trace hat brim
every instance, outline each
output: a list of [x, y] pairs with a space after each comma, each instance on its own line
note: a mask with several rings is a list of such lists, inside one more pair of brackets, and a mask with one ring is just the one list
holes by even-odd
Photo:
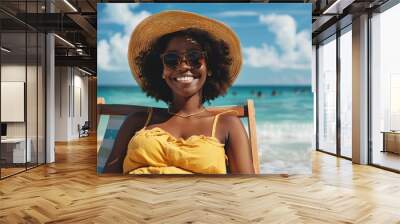
[[203, 30], [207, 32], [217, 40], [222, 40], [229, 46], [229, 57], [232, 59], [229, 72], [230, 78], [229, 77], [230, 84], [233, 84], [239, 73], [242, 63], [242, 59], [240, 42], [233, 30], [226, 25], [220, 22], [194, 13], [183, 11], [165, 11], [146, 18], [138, 25], [132, 33], [130, 38], [128, 52], [128, 61], [133, 75], [139, 86], [142, 86], [141, 76], [139, 67], [136, 63], [136, 58], [140, 53], [149, 49], [154, 42], [154, 41], [167, 34], [191, 28], [195, 28]]

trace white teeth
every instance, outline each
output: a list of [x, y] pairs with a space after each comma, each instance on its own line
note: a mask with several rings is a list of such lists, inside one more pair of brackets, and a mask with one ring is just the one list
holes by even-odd
[[194, 78], [190, 76], [184, 76], [176, 78], [177, 81], [185, 83], [189, 83], [193, 81]]

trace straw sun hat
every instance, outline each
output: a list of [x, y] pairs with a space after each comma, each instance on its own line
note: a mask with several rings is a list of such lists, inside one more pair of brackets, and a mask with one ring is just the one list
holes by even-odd
[[226, 25], [218, 21], [194, 13], [183, 11], [165, 11], [146, 18], [139, 24], [132, 33], [130, 38], [128, 52], [128, 59], [131, 71], [135, 79], [140, 86], [142, 86], [142, 81], [140, 78], [140, 71], [139, 67], [135, 62], [136, 57], [140, 54], [140, 52], [148, 50], [155, 40], [167, 34], [191, 28], [197, 28], [206, 31], [217, 40], [223, 40], [229, 47], [229, 55], [232, 60], [230, 67], [230, 84], [232, 84], [237, 77], [241, 68], [242, 60], [240, 42], [233, 30]]

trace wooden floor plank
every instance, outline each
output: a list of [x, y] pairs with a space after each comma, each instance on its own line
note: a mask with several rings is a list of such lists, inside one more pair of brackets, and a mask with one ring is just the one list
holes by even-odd
[[0, 223], [400, 223], [400, 175], [369, 166], [354, 165], [349, 161], [318, 152], [313, 152], [313, 175], [275, 175], [224, 177], [195, 176], [177, 177], [162, 177], [97, 176], [96, 171], [96, 141], [93, 136], [69, 143], [60, 143], [56, 145], [56, 163], [42, 166], [0, 181]]

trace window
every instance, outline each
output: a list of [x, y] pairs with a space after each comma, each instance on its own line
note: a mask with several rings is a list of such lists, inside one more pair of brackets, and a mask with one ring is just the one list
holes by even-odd
[[374, 15], [371, 19], [372, 39], [371, 60], [372, 60], [371, 83], [371, 115], [372, 159], [373, 164], [397, 170], [400, 170], [400, 90], [400, 64], [398, 60], [400, 49], [400, 29], [397, 22], [400, 21], [400, 4], [399, 4], [379, 14]]
[[318, 52], [318, 103], [318, 149], [332, 153], [336, 153], [336, 40], [336, 36], [334, 35], [321, 45], [319, 45]]
[[343, 30], [340, 39], [340, 145], [340, 154], [345, 157], [352, 158], [352, 35], [351, 26], [349, 26]]

